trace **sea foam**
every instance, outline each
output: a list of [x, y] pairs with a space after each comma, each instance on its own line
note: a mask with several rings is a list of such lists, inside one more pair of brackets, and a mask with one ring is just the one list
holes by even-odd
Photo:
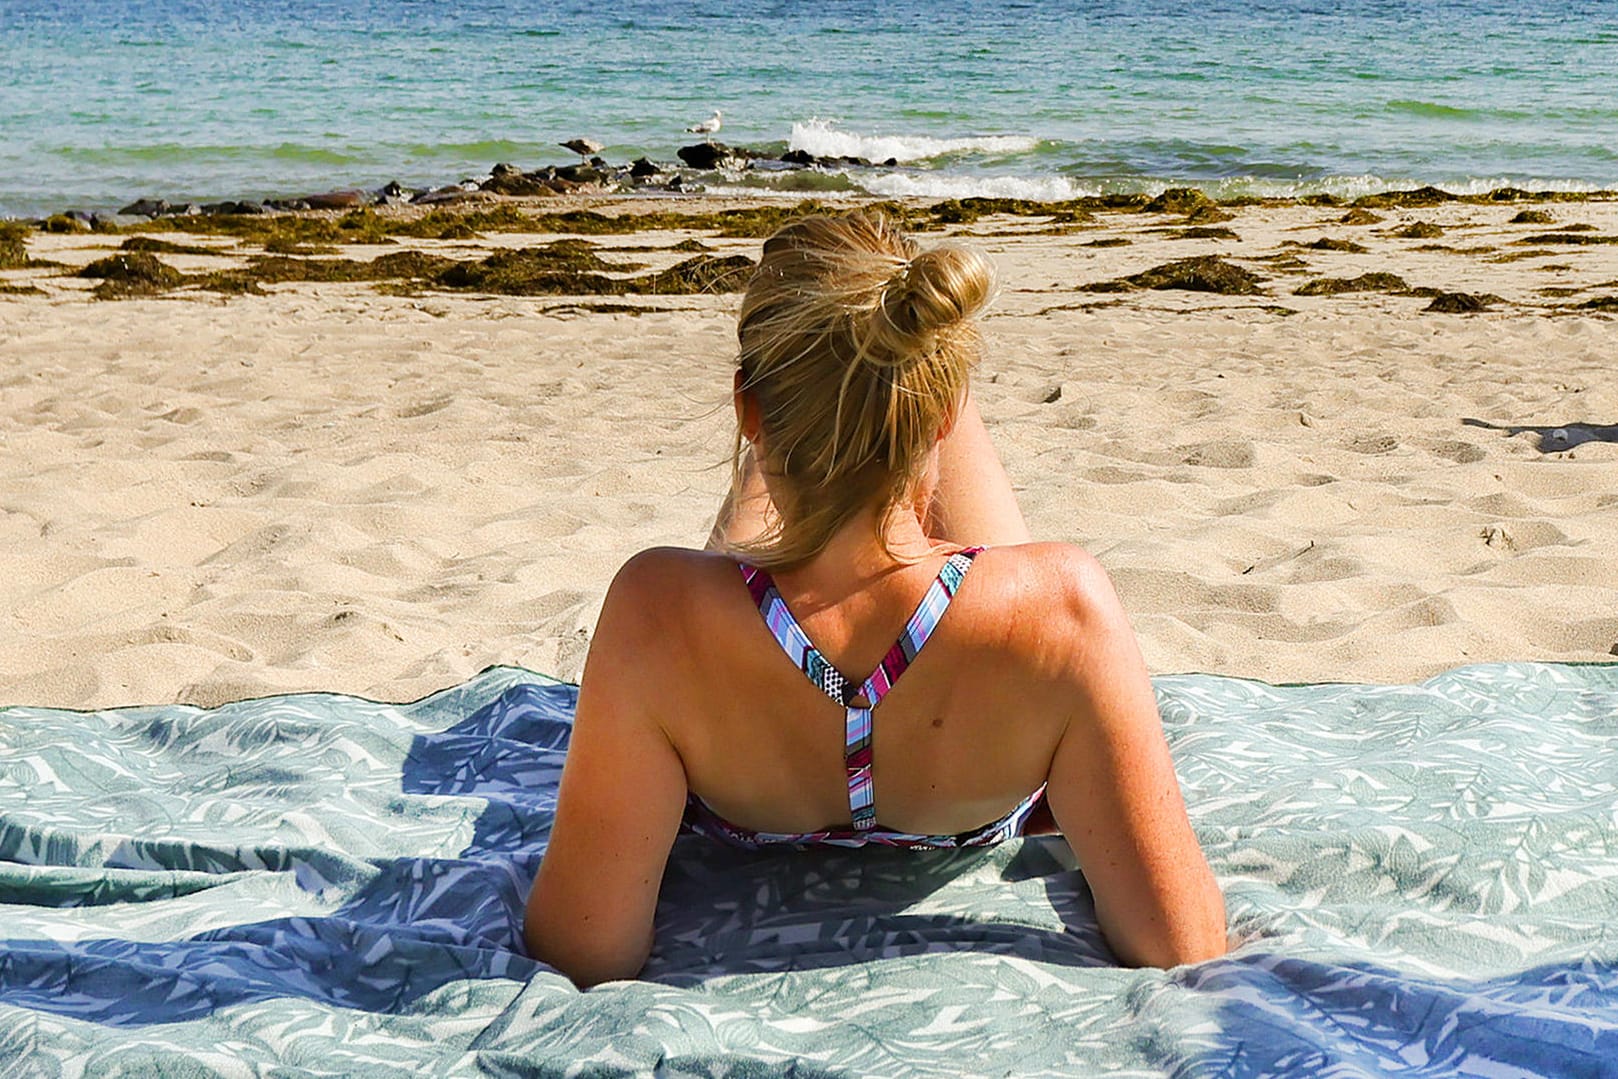
[[919, 135], [869, 135], [836, 129], [835, 121], [815, 118], [792, 124], [788, 149], [805, 151], [818, 157], [857, 157], [875, 161], [895, 160], [902, 163], [923, 161], [947, 155], [969, 153], [995, 155], [1026, 153], [1037, 148], [1040, 140], [1031, 136], [1005, 135], [938, 137]]

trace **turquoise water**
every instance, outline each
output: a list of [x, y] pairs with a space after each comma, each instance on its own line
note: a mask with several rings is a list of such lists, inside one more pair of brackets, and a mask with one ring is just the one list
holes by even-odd
[[1195, 183], [1221, 194], [1361, 193], [1392, 186], [1618, 188], [1618, 0], [1502, 3], [1449, 2], [977, 3], [947, 0], [524, 4], [499, 0], [242, 0], [229, 4], [196, 0], [0, 0], [0, 215], [114, 208], [139, 195], [181, 200], [297, 195], [344, 186], [431, 185], [484, 175], [497, 160], [529, 167], [577, 160], [555, 142], [582, 135], [604, 142], [609, 160], [673, 159], [686, 126], [723, 109], [722, 142], [899, 160], [896, 168], [705, 177], [710, 189], [862, 189], [881, 194], [1067, 196]]

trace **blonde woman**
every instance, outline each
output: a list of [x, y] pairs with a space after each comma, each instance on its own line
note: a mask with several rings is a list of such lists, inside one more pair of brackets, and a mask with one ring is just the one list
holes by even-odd
[[1101, 931], [1123, 964], [1172, 966], [1225, 952], [1224, 902], [1189, 825], [1138, 644], [1106, 574], [1091, 556], [1067, 543], [1033, 543], [968, 388], [980, 345], [975, 319], [992, 289], [989, 267], [975, 252], [951, 246], [922, 252], [883, 217], [859, 214], [801, 219], [768, 239], [739, 313], [736, 474], [707, 550], [649, 549], [626, 562], [609, 589], [587, 660], [552, 835], [526, 909], [529, 950], [582, 985], [637, 975], [652, 948], [654, 905], [670, 847], [681, 828], [746, 846], [824, 844], [947, 847], [994, 843], [1054, 820], [1076, 854], [1093, 893]]

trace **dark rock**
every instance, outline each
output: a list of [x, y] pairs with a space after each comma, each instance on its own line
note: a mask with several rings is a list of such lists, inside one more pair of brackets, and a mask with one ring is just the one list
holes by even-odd
[[261, 215], [267, 212], [266, 206], [262, 204], [243, 201], [224, 201], [202, 205], [201, 213], [213, 215]]
[[692, 168], [703, 171], [710, 171], [727, 167], [732, 168], [744, 166], [747, 158], [725, 144], [716, 142], [704, 142], [681, 148], [676, 152], [683, 163]]
[[1356, 207], [1351, 209], [1340, 218], [1338, 223], [1353, 226], [1363, 226], [1382, 222], [1384, 218], [1363, 208]]
[[1529, 224], [1548, 225], [1554, 223], [1554, 218], [1550, 213], [1540, 210], [1524, 210], [1517, 213], [1509, 222], [1513, 224]]
[[632, 162], [629, 171], [630, 176], [637, 179], [645, 179], [658, 175], [661, 171], [657, 165], [648, 158], [643, 156]]
[[787, 163], [802, 166], [811, 166], [817, 163], [816, 157], [805, 150], [795, 148], [781, 155], [780, 160]]
[[1260, 292], [1258, 276], [1245, 268], [1228, 263], [1215, 256], [1201, 256], [1170, 262], [1124, 278], [1085, 286], [1086, 291], [1112, 292], [1139, 289], [1172, 289], [1240, 295]]
[[1217, 205], [1205, 194], [1196, 188], [1169, 188], [1148, 202], [1143, 209], [1147, 212], [1178, 214], [1188, 214], [1201, 207]]
[[491, 170], [491, 177], [497, 177], [519, 176], [523, 174], [521, 169], [508, 163], [496, 163]]
[[307, 201], [301, 199], [266, 199], [263, 204], [269, 210], [288, 212], [306, 211], [312, 208]]
[[602, 183], [611, 178], [608, 173], [596, 167], [581, 164], [559, 167], [554, 170], [555, 177], [565, 180], [571, 183], [584, 184]]
[[897, 158], [891, 157], [882, 162], [883, 167], [892, 168], [897, 167], [899, 163]]
[[351, 209], [365, 205], [369, 200], [365, 192], [351, 189], [323, 193], [305, 196], [302, 200], [309, 209]]
[[1323, 295], [1334, 295], [1347, 292], [1376, 291], [1383, 292], [1405, 292], [1409, 287], [1406, 281], [1398, 275], [1384, 272], [1371, 272], [1351, 279], [1343, 278], [1321, 278], [1310, 281], [1294, 290], [1294, 294], [1306, 296]]
[[170, 212], [171, 206], [166, 200], [161, 199], [141, 198], [119, 210], [119, 214], [133, 215], [149, 217], [156, 217]]
[[202, 213], [202, 207], [198, 204], [193, 202], [189, 202], [171, 209], [171, 216], [195, 216]]
[[554, 176], [545, 173], [525, 174], [513, 171], [497, 173], [481, 184], [481, 190], [501, 195], [520, 196], [548, 195], [553, 193], [552, 183]]
[[1504, 302], [1500, 297], [1490, 294], [1471, 294], [1459, 292], [1442, 292], [1433, 298], [1429, 306], [1423, 309], [1425, 312], [1448, 313], [1472, 313], [1485, 310], [1490, 304]]
[[93, 213], [90, 220], [90, 224], [92, 231], [104, 233], [115, 233], [119, 231], [119, 225], [112, 215]]

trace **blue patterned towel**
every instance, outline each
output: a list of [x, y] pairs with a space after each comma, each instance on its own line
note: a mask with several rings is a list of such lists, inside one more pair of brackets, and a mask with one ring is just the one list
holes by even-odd
[[842, 851], [749, 854], [683, 838], [664, 884], [655, 952], [644, 978], [582, 993], [520, 951], [520, 903], [545, 846], [576, 690], [526, 671], [501, 667], [412, 705], [319, 694], [264, 698], [207, 710], [176, 706], [83, 713], [34, 708], [0, 709], [0, 1073], [80, 1075], [359, 1074], [853, 1076], [1069, 1075], [1618, 1076], [1618, 665], [1501, 664], [1460, 669], [1416, 686], [1280, 686], [1198, 674], [1158, 678], [1159, 698], [1195, 826], [1227, 896], [1239, 947], [1226, 959], [1168, 972], [1111, 967], [1083, 883], [1060, 840], [1038, 838], [971, 852]]

